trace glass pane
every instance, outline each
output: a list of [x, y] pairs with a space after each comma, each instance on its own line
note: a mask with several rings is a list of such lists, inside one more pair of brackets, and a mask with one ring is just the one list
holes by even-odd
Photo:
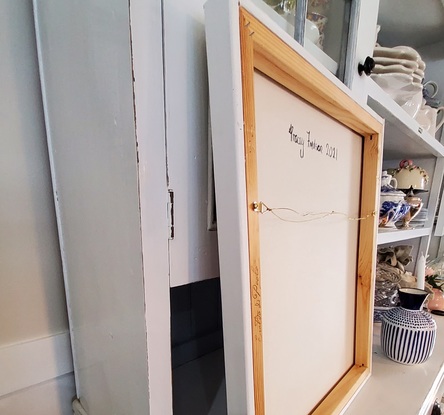
[[278, 24], [292, 36], [294, 36], [295, 20], [295, 16], [296, 0], [263, 0], [263, 2], [269, 6], [274, 12], [273, 14], [268, 13]]
[[345, 0], [308, 0], [307, 11], [306, 36], [336, 62], [340, 62], [342, 51], [346, 46], [350, 8], [345, 6], [351, 2]]
[[[313, 53], [317, 50], [316, 57], [330, 70], [342, 79], [344, 72], [344, 64], [347, 59], [346, 55], [347, 49], [348, 32], [351, 18], [350, 14], [353, 0], [253, 0], [254, 4], [261, 3], [262, 9], [288, 33], [303, 44], [309, 50]], [[300, 31], [300, 38], [298, 38], [298, 29], [300, 24], [305, 24], [304, 32]], [[298, 22], [297, 16], [303, 16], [306, 6], [306, 18], [301, 17]], [[302, 43], [302, 33], [306, 34]]]

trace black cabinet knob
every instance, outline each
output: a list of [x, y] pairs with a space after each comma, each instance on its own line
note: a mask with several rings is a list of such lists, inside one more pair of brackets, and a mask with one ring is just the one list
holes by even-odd
[[435, 402], [434, 406], [432, 410], [431, 415], [442, 415], [442, 411], [440, 406], [439, 404]]
[[358, 71], [359, 75], [362, 75], [363, 71], [368, 77], [370, 75], [373, 70], [375, 66], [375, 62], [374, 59], [368, 56], [365, 60], [364, 63], [364, 64], [359, 63], [358, 66]]

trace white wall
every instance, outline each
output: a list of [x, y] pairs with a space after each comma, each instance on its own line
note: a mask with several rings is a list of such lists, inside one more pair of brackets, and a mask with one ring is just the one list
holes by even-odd
[[42, 80], [48, 136], [61, 233], [62, 250], [68, 293], [78, 396], [83, 407], [91, 415], [108, 415], [149, 414], [149, 400], [147, 348], [137, 154], [135, 124], [128, 0], [98, 0], [93, 2], [86, 0], [37, 0], [38, 42], [42, 67]]
[[0, 321], [0, 345], [10, 344], [66, 330], [67, 322], [60, 257], [56, 226], [39, 81], [31, 2], [8, 0], [1, 0], [0, 5], [0, 48], [2, 55], [0, 62], [0, 77], [2, 88], [0, 99], [0, 110], [2, 122], [0, 126], [0, 187], [2, 191], [0, 199], [0, 302], [1, 306]]
[[[69, 414], [65, 410], [75, 392], [72, 373], [62, 379], [51, 380], [60, 374], [72, 372], [66, 308], [60, 256], [53, 200], [39, 79], [31, 1], [1, 0], [0, 5], [0, 80], [1, 84], [0, 107], [0, 346], [0, 413], [9, 415], [31, 413], [50, 415]], [[43, 392], [47, 393], [45, 404], [38, 411], [32, 398]], [[23, 365], [23, 344], [30, 362], [26, 369]], [[53, 348], [55, 342], [63, 337], [58, 356]], [[53, 367], [51, 371], [40, 373], [38, 367]], [[38, 365], [34, 371], [28, 370], [34, 364]]]

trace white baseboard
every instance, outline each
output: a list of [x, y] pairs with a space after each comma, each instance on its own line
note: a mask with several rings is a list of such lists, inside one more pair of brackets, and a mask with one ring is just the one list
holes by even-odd
[[0, 397], [55, 378], [73, 371], [70, 337], [68, 332], [63, 332], [52, 336], [12, 345], [0, 347], [0, 366], [1, 370], [0, 383]]
[[71, 404], [75, 393], [75, 385], [73, 372], [59, 377], [4, 396], [0, 398], [0, 415], [74, 415]]

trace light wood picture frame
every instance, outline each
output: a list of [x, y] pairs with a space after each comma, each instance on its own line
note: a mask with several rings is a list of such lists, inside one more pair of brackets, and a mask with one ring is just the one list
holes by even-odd
[[[347, 317], [337, 326], [353, 324], [347, 330], [352, 333], [350, 357], [336, 356], [322, 360], [327, 362], [344, 359], [343, 372], [328, 387], [314, 404], [308, 402], [308, 408], [303, 412], [319, 415], [340, 413], [370, 375], [371, 365], [372, 323], [377, 227], [377, 210], [383, 125], [352, 98], [244, 8], [239, 6], [239, 41], [242, 102], [244, 168], [235, 165], [237, 177], [234, 184], [244, 188], [232, 195], [241, 200], [244, 189], [246, 201], [236, 200], [237, 206], [231, 207], [224, 196], [226, 169], [230, 165], [218, 149], [226, 145], [227, 135], [218, 124], [224, 117], [215, 101], [223, 94], [212, 90], [213, 55], [210, 51], [212, 40], [209, 36], [210, 97], [215, 114], [214, 145], [216, 188], [218, 213], [223, 307], [228, 303], [232, 308], [239, 299], [228, 286], [243, 288], [242, 283], [236, 283], [236, 278], [243, 279], [248, 272], [249, 290], [240, 300], [239, 311], [249, 302], [250, 314], [243, 313], [243, 327], [224, 325], [228, 410], [230, 414], [230, 395], [243, 391], [248, 395], [249, 371], [252, 376], [254, 410], [247, 405], [253, 405], [247, 396], [244, 413], [275, 415], [277, 409], [266, 405], [282, 396], [271, 397], [273, 391], [284, 389], [293, 381], [288, 375], [296, 372], [287, 372], [279, 379], [279, 370], [270, 375], [270, 367], [277, 361], [270, 358], [270, 354], [277, 354], [281, 347], [269, 348], [265, 339], [266, 350], [264, 356], [264, 337], [276, 332], [270, 329], [273, 321], [283, 325], [280, 333], [285, 333], [285, 324], [291, 330], [285, 319], [276, 320], [279, 313], [269, 318], [268, 329], [264, 331], [263, 322], [273, 304], [264, 291], [262, 267], [268, 253], [261, 249], [261, 234], [283, 237], [283, 233], [267, 234], [266, 226], [277, 227], [261, 221], [262, 215], [270, 205], [263, 203], [264, 177], [273, 176], [274, 170], [265, 160], [272, 158], [256, 138], [268, 121], [262, 122], [256, 95], [263, 84], [262, 101], [268, 101], [267, 88], [276, 89], [277, 96], [297, 102], [321, 122], [331, 122], [332, 131], [343, 131], [350, 135], [349, 142], [353, 143], [348, 154], [351, 169], [358, 163], [358, 181], [354, 183], [354, 201], [357, 212], [342, 212], [347, 218], [342, 218], [345, 223], [350, 219], [355, 220], [351, 233], [356, 234], [355, 255], [350, 254], [351, 273], [343, 277], [341, 284], [348, 284], [347, 290], [354, 297], [345, 310], [352, 308], [352, 318]], [[249, 340], [252, 350], [250, 368], [248, 352], [244, 358], [246, 386], [231, 376], [233, 361], [242, 362], [237, 355], [235, 335], [237, 329], [243, 329], [247, 348]], [[246, 234], [241, 228], [232, 246], [248, 252], [248, 271], [240, 258], [238, 265], [227, 243], [229, 237], [224, 229], [243, 222], [246, 219]], [[323, 367], [327, 373], [331, 367], [314, 366], [305, 387], [310, 388], [312, 380], [323, 375], [319, 372]], [[278, 279], [268, 273], [267, 292]], [[301, 413], [303, 406], [293, 405], [286, 413]], [[278, 208], [295, 211], [296, 205], [283, 205]], [[280, 345], [287, 340], [282, 336], [272, 340]], [[289, 301], [279, 297], [275, 302], [290, 305]], [[244, 387], [235, 391], [230, 388], [235, 383]], [[232, 148], [238, 152], [239, 143], [234, 143]], [[299, 339], [289, 334], [294, 344]], [[290, 232], [301, 233], [300, 227]], [[302, 316], [286, 316], [293, 320]], [[296, 197], [286, 199], [297, 203]], [[240, 158], [233, 158], [233, 163], [238, 163]], [[276, 295], [283, 295], [279, 289]], [[240, 210], [236, 219], [236, 209]]]

